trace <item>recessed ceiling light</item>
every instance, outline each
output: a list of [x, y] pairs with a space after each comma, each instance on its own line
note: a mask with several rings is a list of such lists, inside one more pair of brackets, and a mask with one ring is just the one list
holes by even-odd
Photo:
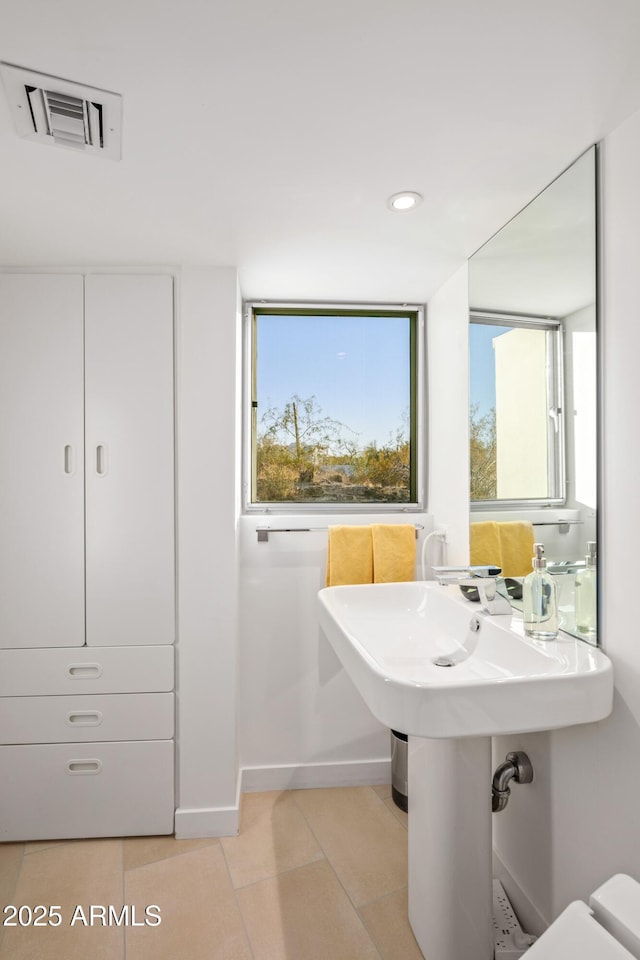
[[398, 212], [402, 212], [410, 210], [414, 208], [422, 202], [423, 198], [419, 193], [411, 191], [403, 191], [390, 196], [387, 201], [387, 206], [392, 210]]

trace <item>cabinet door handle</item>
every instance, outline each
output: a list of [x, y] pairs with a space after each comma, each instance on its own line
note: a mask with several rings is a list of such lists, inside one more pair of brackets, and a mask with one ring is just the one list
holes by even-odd
[[96, 474], [101, 477], [106, 476], [108, 468], [107, 453], [107, 448], [105, 444], [99, 444], [96, 448]]
[[98, 679], [102, 674], [102, 666], [97, 663], [82, 663], [80, 664], [68, 664], [66, 672], [68, 677], [74, 679]]
[[81, 726], [99, 726], [102, 722], [102, 713], [97, 710], [96, 711], [76, 712], [69, 712], [67, 715], [67, 725], [76, 727]]
[[67, 773], [71, 775], [95, 775], [100, 773], [102, 769], [102, 762], [98, 759], [82, 759], [78, 760], [70, 760], [67, 764]]
[[73, 448], [70, 444], [66, 444], [64, 448], [64, 471], [65, 475], [69, 476], [73, 474], [74, 470], [73, 452]]

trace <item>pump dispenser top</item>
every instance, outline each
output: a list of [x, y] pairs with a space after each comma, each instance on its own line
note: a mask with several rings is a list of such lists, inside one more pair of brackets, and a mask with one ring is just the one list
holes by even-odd
[[534, 556], [532, 559], [533, 570], [546, 569], [547, 562], [544, 556], [544, 545], [540, 543], [534, 543]]

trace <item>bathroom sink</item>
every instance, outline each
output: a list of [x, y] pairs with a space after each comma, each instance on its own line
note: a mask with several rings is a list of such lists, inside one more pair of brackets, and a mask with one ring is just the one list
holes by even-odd
[[330, 587], [318, 592], [319, 622], [340, 661], [374, 716], [388, 727], [422, 738], [466, 738], [545, 730], [601, 720], [611, 712], [613, 691], [612, 664], [599, 649], [563, 633], [554, 641], [537, 641], [525, 636], [519, 614], [491, 616], [480, 611], [479, 606], [464, 599], [456, 585], [444, 586], [430, 582], [413, 582]]

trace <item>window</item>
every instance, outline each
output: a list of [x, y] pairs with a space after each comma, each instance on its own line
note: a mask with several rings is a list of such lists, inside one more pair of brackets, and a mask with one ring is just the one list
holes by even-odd
[[404, 506], [417, 503], [420, 480], [417, 454], [419, 341], [422, 342], [422, 315], [419, 308], [305, 306], [250, 304], [247, 310], [247, 335], [250, 372], [250, 415], [246, 427], [250, 440], [247, 451], [246, 506], [315, 504], [353, 506], [368, 504]]
[[562, 329], [559, 321], [543, 319], [472, 313], [470, 327], [470, 495], [471, 503], [501, 502], [557, 503], [564, 501], [564, 451], [562, 413]]

